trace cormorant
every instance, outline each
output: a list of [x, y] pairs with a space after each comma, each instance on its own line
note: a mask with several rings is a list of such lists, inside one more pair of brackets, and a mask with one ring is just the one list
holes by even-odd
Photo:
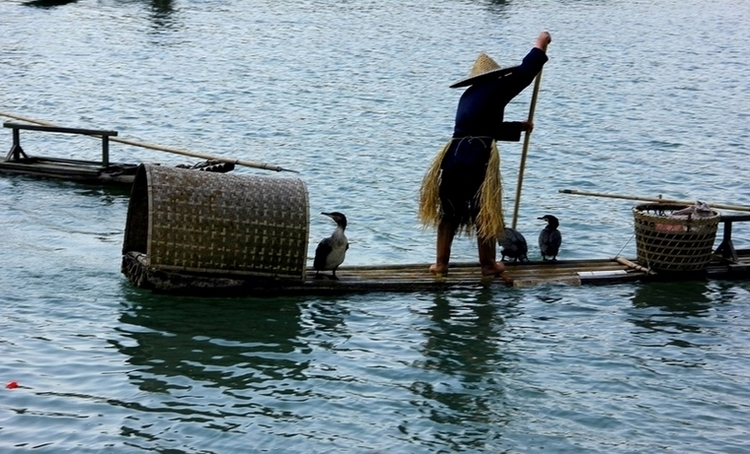
[[539, 245], [543, 260], [548, 260], [546, 256], [551, 256], [553, 261], [555, 260], [560, 248], [562, 240], [561, 234], [558, 229], [559, 225], [559, 221], [554, 215], [546, 215], [537, 219], [547, 221], [547, 226], [542, 230], [539, 236]]
[[313, 267], [316, 271], [315, 279], [321, 279], [319, 272], [325, 270], [332, 270], [332, 274], [331, 279], [338, 280], [335, 273], [337, 268], [344, 261], [346, 252], [349, 247], [348, 241], [344, 233], [347, 223], [345, 215], [339, 212], [323, 212], [321, 214], [331, 217], [338, 225], [331, 236], [320, 241], [316, 249]]
[[505, 237], [497, 242], [502, 248], [501, 253], [502, 255], [501, 260], [505, 260], [506, 256], [513, 259], [514, 262], [519, 260], [522, 261], [528, 261], [527, 255], [528, 249], [527, 242], [524, 236], [516, 230], [506, 226], [505, 231]]

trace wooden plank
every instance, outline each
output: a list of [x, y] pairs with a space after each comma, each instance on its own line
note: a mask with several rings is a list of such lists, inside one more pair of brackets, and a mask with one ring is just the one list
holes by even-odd
[[[104, 167], [100, 161], [83, 160], [63, 158], [45, 157], [31, 157], [29, 158], [30, 163], [44, 163], [65, 165], [69, 165], [89, 167], [104, 168]], [[110, 166], [121, 165], [138, 166], [135, 164], [130, 164], [110, 163]], [[21, 161], [26, 163], [26, 160]]]
[[337, 271], [338, 283], [331, 284], [328, 279], [314, 280], [315, 271], [308, 268], [308, 279], [315, 288], [320, 288], [334, 285], [338, 286], [365, 285], [371, 288], [384, 288], [393, 290], [399, 287], [403, 289], [425, 289], [443, 287], [501, 285], [512, 285], [516, 287], [526, 287], [543, 284], [581, 285], [583, 281], [598, 282], [606, 280], [611, 282], [618, 279], [633, 280], [626, 271], [628, 267], [610, 259], [580, 260], [549, 262], [540, 262], [506, 263], [506, 273], [509, 283], [500, 279], [483, 277], [478, 263], [451, 263], [448, 274], [438, 278], [429, 272], [429, 264], [388, 265], [380, 266], [356, 266], [342, 267]]
[[100, 174], [101, 168], [82, 166], [68, 165], [56, 163], [49, 163], [37, 162], [32, 164], [20, 163], [12, 161], [2, 161], [0, 164], [0, 170], [10, 171], [32, 175], [61, 176], [69, 175], [73, 177], [79, 176], [96, 177]]
[[78, 166], [70, 164], [66, 165], [57, 163], [51, 164], [40, 163], [31, 165], [9, 161], [0, 161], [0, 173], [21, 175], [35, 177], [47, 178], [71, 181], [83, 183], [88, 183], [125, 186], [132, 184], [134, 177], [134, 172], [123, 171], [124, 167], [116, 166], [111, 166], [105, 169], [101, 167], [82, 166]]
[[514, 279], [512, 283], [513, 287], [518, 288], [530, 287], [545, 284], [565, 284], [575, 286], [580, 286], [582, 283], [580, 277], [574, 276], [559, 276], [561, 277], [543, 279], [537, 278]]

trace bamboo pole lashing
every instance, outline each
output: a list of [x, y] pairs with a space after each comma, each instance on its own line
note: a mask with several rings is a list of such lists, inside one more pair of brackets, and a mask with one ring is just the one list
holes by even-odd
[[644, 272], [648, 274], [656, 274], [656, 272], [635, 263], [622, 257], [617, 257], [616, 260], [619, 263], [635, 270]]
[[[226, 158], [188, 150], [143, 142], [115, 137], [110, 137], [109, 140], [127, 145], [167, 152], [203, 159], [210, 160], [266, 170], [281, 171], [287, 171], [297, 173], [297, 171], [270, 164], [237, 159]], [[60, 126], [53, 123], [4, 112], [0, 112], [0, 115], [18, 120], [36, 124], [43, 126], [56, 127]]]

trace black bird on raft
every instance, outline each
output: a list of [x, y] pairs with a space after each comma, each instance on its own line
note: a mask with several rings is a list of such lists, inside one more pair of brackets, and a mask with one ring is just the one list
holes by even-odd
[[320, 271], [332, 270], [331, 279], [338, 280], [336, 274], [336, 270], [344, 261], [346, 252], [349, 247], [348, 241], [344, 233], [347, 225], [347, 220], [345, 215], [339, 212], [323, 212], [322, 214], [330, 217], [336, 222], [337, 226], [331, 236], [320, 241], [316, 249], [313, 267], [316, 271], [315, 279], [320, 279], [324, 276], [319, 275]]
[[[540, 232], [538, 241], [542, 256], [544, 261], [550, 260], [555, 261], [562, 242], [562, 237], [560, 232], [558, 229], [559, 225], [559, 221], [554, 215], [545, 215], [537, 219], [547, 221], [547, 226]], [[546, 258], [549, 256], [553, 258], [550, 259]]]
[[502, 247], [501, 253], [502, 255], [501, 260], [505, 260], [506, 256], [513, 259], [514, 262], [519, 261], [528, 261], [527, 255], [528, 247], [525, 237], [518, 231], [509, 227], [505, 227], [505, 238], [498, 240], [498, 244]]

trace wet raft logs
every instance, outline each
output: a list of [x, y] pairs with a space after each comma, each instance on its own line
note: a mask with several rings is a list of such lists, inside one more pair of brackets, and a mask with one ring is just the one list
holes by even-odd
[[122, 271], [132, 283], [139, 287], [161, 290], [173, 290], [183, 288], [213, 288], [234, 287], [245, 282], [262, 281], [271, 286], [276, 282], [305, 280], [309, 217], [308, 195], [304, 183], [298, 179], [219, 174], [141, 164], [136, 174], [129, 203], [123, 248]]

